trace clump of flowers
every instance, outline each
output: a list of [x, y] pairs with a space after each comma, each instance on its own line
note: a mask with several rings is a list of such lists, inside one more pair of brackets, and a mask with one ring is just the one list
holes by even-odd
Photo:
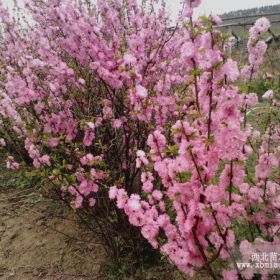
[[[162, 253], [185, 274], [194, 275], [196, 268], [205, 268], [213, 279], [220, 279], [213, 267], [214, 262], [221, 261], [228, 264], [220, 274], [226, 279], [247, 278], [248, 272], [237, 269], [234, 248], [235, 242], [252, 243], [258, 236], [272, 242], [279, 229], [280, 185], [279, 178], [280, 154], [279, 142], [280, 138], [279, 122], [273, 116], [280, 110], [273, 90], [263, 94], [268, 116], [264, 131], [259, 132], [248, 123], [248, 111], [259, 103], [257, 95], [249, 91], [243, 94], [234, 82], [250, 82], [259, 75], [267, 47], [260, 35], [269, 30], [270, 24], [266, 18], [259, 19], [251, 30], [248, 44], [249, 64], [240, 71], [239, 65], [226, 55], [227, 36], [214, 27], [221, 22], [219, 17], [202, 17], [196, 20], [192, 18], [193, 11], [202, 1], [185, 1], [183, 12], [177, 20], [175, 28], [169, 29], [171, 21], [164, 6], [150, 9], [158, 3], [154, 0], [146, 1], [140, 5], [135, 1], [98, 1], [89, 5], [73, 0], [52, 0], [40, 2], [33, 0], [27, 2], [25, 8], [33, 19], [29, 29], [12, 20], [6, 9], [1, 6], [0, 10], [3, 26], [0, 53], [1, 70], [0, 93], [0, 115], [3, 123], [7, 123], [24, 147], [35, 169], [50, 182], [51, 188], [77, 211], [96, 211], [92, 217], [103, 230], [103, 225], [115, 227], [112, 231], [102, 232], [108, 246], [114, 247], [113, 236], [121, 232], [120, 227], [126, 228], [125, 217], [130, 225], [137, 228], [152, 247]], [[250, 239], [239, 234], [235, 227], [249, 226]], [[15, 158], [9, 156], [7, 167], [14, 169], [20, 167]], [[11, 140], [0, 133], [0, 144], [4, 149]], [[248, 164], [253, 161], [253, 170]]]

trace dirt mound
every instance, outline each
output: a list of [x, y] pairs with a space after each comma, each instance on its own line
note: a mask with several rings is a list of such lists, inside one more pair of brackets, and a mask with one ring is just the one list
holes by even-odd
[[102, 273], [106, 256], [100, 239], [82, 228], [71, 211], [64, 208], [56, 202], [43, 198], [29, 190], [19, 191], [0, 192], [0, 279], [30, 280], [45, 279], [59, 280], [106, 279]]

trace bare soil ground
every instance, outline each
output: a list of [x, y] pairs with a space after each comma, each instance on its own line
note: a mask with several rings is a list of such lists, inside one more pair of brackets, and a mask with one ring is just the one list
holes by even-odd
[[99, 237], [93, 237], [93, 233], [88, 233], [77, 221], [73, 213], [55, 202], [39, 196], [38, 194], [33, 193], [31, 189], [8, 191], [2, 191], [0, 186], [0, 279], [7, 280], [33, 280], [37, 279], [54, 280], [77, 280], [96, 279], [101, 280], [106, 279], [104, 275], [104, 265], [106, 256]]

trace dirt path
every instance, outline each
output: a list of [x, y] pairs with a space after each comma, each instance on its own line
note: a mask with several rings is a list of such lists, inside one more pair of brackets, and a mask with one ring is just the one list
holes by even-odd
[[105, 253], [98, 238], [92, 239], [92, 234], [87, 233], [85, 229], [81, 229], [72, 212], [65, 209], [53, 201], [43, 198], [27, 189], [19, 191], [2, 192], [0, 187], [0, 279], [7, 280], [33, 280], [37, 279], [56, 280], [71, 280], [96, 279], [101, 280], [105, 279], [102, 272], [104, 269]]

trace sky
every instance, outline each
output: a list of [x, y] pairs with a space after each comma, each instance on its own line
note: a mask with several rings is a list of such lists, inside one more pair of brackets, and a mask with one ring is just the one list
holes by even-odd
[[[195, 13], [198, 15], [207, 14], [222, 14], [222, 13], [241, 9], [245, 9], [259, 7], [269, 5], [280, 4], [280, 0], [202, 0], [202, 3]], [[168, 8], [170, 9], [172, 15], [175, 16], [178, 12], [180, 8], [180, 4], [181, 0], [165, 0]]]

